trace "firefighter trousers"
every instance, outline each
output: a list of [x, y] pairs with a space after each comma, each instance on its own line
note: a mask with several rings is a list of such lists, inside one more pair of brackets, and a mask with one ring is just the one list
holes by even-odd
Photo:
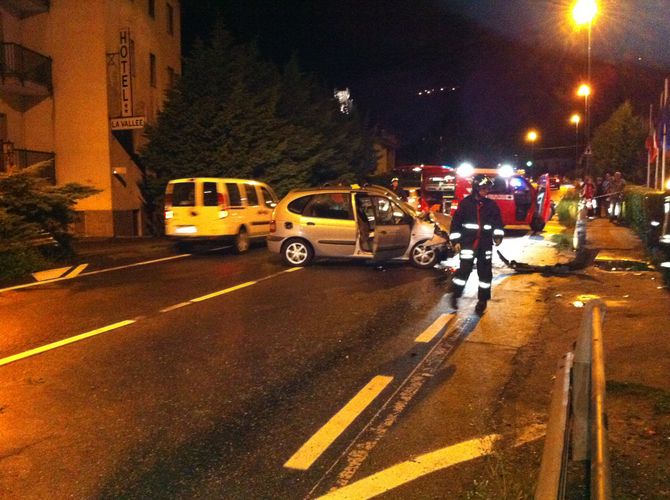
[[475, 260], [477, 261], [477, 272], [479, 280], [478, 295], [478, 300], [483, 301], [488, 301], [491, 297], [492, 269], [492, 247], [487, 248], [469, 249], [462, 249], [460, 253], [460, 266], [452, 281], [454, 286], [454, 293], [456, 297], [460, 297], [467, 281], [473, 269]]

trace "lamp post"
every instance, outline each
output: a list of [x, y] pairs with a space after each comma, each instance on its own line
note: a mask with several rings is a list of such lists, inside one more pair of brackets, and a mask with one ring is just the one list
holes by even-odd
[[533, 173], [535, 173], [534, 162], [534, 147], [536, 142], [539, 138], [539, 134], [535, 129], [530, 129], [526, 134], [525, 138], [526, 142], [531, 143], [531, 162]]
[[589, 90], [584, 94], [585, 100], [585, 131], [587, 151], [586, 151], [585, 174], [589, 173], [590, 153], [590, 109], [588, 97], [590, 93], [591, 75], [591, 44], [592, 24], [598, 12], [598, 5], [596, 0], [577, 0], [572, 9], [572, 16], [573, 20], [578, 27], [587, 26], [587, 83], [579, 88], [585, 87]]
[[575, 125], [575, 171], [577, 170], [579, 161], [579, 124], [581, 120], [581, 116], [575, 112], [570, 118], [570, 122]]

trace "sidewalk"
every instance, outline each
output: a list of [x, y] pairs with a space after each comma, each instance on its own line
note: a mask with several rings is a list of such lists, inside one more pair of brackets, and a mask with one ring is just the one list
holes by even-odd
[[[498, 435], [493, 453], [480, 458], [459, 458], [386, 493], [383, 498], [532, 498], [539, 469], [554, 377], [558, 363], [576, 340], [583, 310], [574, 304], [597, 295], [607, 306], [604, 324], [610, 452], [614, 498], [657, 498], [670, 496], [670, 320], [670, 296], [656, 271], [606, 271], [593, 266], [582, 272], [566, 276], [512, 275], [496, 286], [491, 304], [475, 330], [418, 393], [413, 402], [351, 479], [353, 483], [397, 464], [399, 456], [422, 467], [422, 455], [459, 448], [464, 439], [479, 440]], [[600, 219], [587, 222], [588, 246], [602, 248], [600, 259], [607, 258], [644, 260], [644, 246], [631, 230]], [[551, 233], [559, 229], [554, 221], [542, 237], [530, 236], [526, 258], [534, 264], [547, 264], [568, 258], [550, 245]], [[466, 305], [459, 313], [459, 321], [472, 321]]]

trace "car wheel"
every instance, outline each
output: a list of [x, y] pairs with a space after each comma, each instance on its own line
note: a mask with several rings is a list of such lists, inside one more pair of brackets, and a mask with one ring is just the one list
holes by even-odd
[[533, 232], [540, 232], [544, 229], [545, 225], [545, 221], [542, 218], [538, 216], [534, 216], [530, 224], [530, 227]]
[[245, 228], [241, 227], [238, 232], [235, 238], [234, 244], [236, 253], [241, 254], [247, 252], [250, 246], [250, 242], [248, 234]]
[[425, 245], [426, 241], [417, 243], [412, 249], [410, 256], [411, 263], [418, 268], [431, 268], [437, 263], [438, 257], [438, 251], [434, 248], [430, 248]]
[[304, 240], [298, 239], [293, 239], [286, 242], [282, 247], [281, 253], [284, 263], [289, 266], [296, 267], [305, 266], [309, 264], [313, 258], [314, 253], [310, 244]]

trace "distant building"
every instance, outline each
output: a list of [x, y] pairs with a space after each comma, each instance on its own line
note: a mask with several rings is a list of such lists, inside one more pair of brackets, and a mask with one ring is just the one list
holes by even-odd
[[373, 143], [373, 147], [376, 157], [376, 168], [374, 174], [379, 175], [388, 174], [392, 173], [396, 165], [396, 151], [398, 147], [398, 141], [395, 136], [383, 130], [382, 130], [376, 134]]
[[181, 72], [180, 23], [180, 0], [0, 0], [0, 138], [3, 143], [0, 171], [24, 167], [53, 158], [53, 170], [46, 174], [58, 185], [74, 181], [101, 189], [99, 194], [81, 201], [77, 208], [79, 217], [75, 227], [77, 233], [88, 236], [132, 236], [144, 234], [147, 222], [143, 213], [143, 200], [138, 185], [144, 175], [137, 160], [137, 152], [144, 140], [144, 126], [154, 121], [165, 98], [165, 92]]

